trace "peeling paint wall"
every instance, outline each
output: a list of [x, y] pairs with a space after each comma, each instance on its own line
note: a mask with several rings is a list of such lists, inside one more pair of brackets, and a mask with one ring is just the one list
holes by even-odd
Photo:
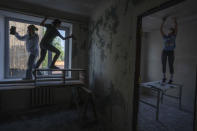
[[[129, 101], [131, 90], [130, 89], [131, 80], [129, 80], [131, 72], [130, 65], [130, 60], [129, 55], [130, 56], [129, 46], [128, 42], [130, 41], [130, 34], [128, 34], [129, 30], [127, 27], [129, 23], [125, 18], [128, 10], [128, 1], [122, 2], [116, 1], [103, 10], [101, 15], [95, 16], [92, 20], [90, 26], [90, 46], [91, 44], [90, 51], [90, 85], [94, 90], [97, 104], [97, 108], [99, 112], [99, 117], [103, 120], [103, 123], [106, 123], [106, 130], [110, 130], [127, 129], [131, 121], [131, 116], [128, 115], [130, 111], [129, 110]], [[112, 124], [114, 126], [108, 126]]]
[[135, 59], [135, 49], [137, 16], [145, 11], [154, 7], [166, 1], [164, 0], [156, 1], [152, 0], [151, 2], [145, 0], [134, 6], [132, 0], [115, 0], [109, 1], [99, 9], [95, 13], [92, 17], [90, 25], [90, 32], [89, 36], [90, 48], [89, 60], [90, 72], [90, 87], [94, 90], [96, 98], [98, 113], [99, 111], [99, 117], [103, 123], [108, 123], [105, 126], [106, 130], [116, 131], [123, 130], [132, 130], [132, 120], [133, 98], [134, 79]]
[[73, 33], [76, 37], [76, 40], [73, 40], [72, 43], [72, 68], [84, 68], [88, 66], [88, 51], [89, 47], [88, 42], [88, 24], [82, 24], [78, 23], [80, 24], [75, 23], [74, 25], [73, 23]]

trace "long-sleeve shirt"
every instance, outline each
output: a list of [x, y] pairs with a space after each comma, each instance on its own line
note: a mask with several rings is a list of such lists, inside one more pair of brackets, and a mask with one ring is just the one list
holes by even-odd
[[19, 40], [27, 42], [26, 43], [26, 48], [29, 53], [34, 55], [37, 56], [39, 55], [39, 48], [38, 44], [39, 40], [39, 36], [36, 34], [35, 34], [32, 36], [31, 36], [28, 34], [27, 34], [23, 36], [21, 36], [17, 33], [16, 32], [15, 37]]

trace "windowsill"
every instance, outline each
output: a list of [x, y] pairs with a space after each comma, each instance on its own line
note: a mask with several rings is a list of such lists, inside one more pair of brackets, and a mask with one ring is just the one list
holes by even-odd
[[3, 78], [5, 79], [0, 79], [0, 81], [13, 81], [22, 80], [22, 78]]
[[2, 79], [0, 80], [0, 84], [6, 84], [19, 83], [31, 83], [35, 81], [33, 80], [24, 80], [21, 78], [22, 79], [18, 78], [20, 79]]
[[[31, 83], [35, 82], [34, 78], [33, 80], [23, 80], [22, 78], [18, 78], [12, 79], [6, 78], [8, 79], [0, 79], [0, 84], [6, 84], [19, 83]], [[66, 80], [71, 80], [72, 78], [73, 77], [70, 76], [66, 77]]]
[[69, 87], [76, 86], [84, 86], [84, 82], [80, 80], [67, 79], [67, 81], [63, 82], [62, 83], [62, 79], [58, 80], [49, 80], [39, 81], [35, 83], [35, 80], [20, 80], [22, 79], [15, 80], [17, 79], [13, 80], [14, 79], [10, 80], [1, 80], [0, 83], [0, 91], [11, 90], [20, 90], [29, 89], [33, 89], [37, 87], [59, 87], [61, 88], [69, 86]]

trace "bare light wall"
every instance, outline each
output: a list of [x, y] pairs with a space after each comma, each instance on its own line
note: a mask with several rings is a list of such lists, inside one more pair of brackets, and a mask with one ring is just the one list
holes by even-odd
[[[184, 108], [192, 112], [193, 112], [194, 98], [195, 84], [195, 80], [196, 78], [195, 73], [197, 61], [197, 46], [196, 42], [197, 40], [197, 36], [196, 38], [197, 31], [195, 28], [197, 25], [197, 21], [192, 21], [189, 23], [187, 23], [179, 25], [177, 39], [176, 38], [175, 60], [174, 67], [175, 69], [174, 82], [178, 84], [182, 84], [183, 86], [183, 91], [182, 100], [183, 108]], [[162, 80], [162, 77], [161, 53], [162, 52], [163, 46], [163, 40], [159, 30], [156, 31], [143, 34], [142, 51], [141, 68], [142, 68], [141, 72], [142, 82]], [[167, 76], [168, 80], [170, 76], [169, 73], [168, 62], [167, 64]], [[173, 94], [177, 93], [178, 92], [174, 92]]]

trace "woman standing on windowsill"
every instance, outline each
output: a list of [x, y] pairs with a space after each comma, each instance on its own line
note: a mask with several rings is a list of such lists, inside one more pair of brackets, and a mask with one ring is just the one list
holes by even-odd
[[35, 32], [39, 29], [37, 28], [33, 25], [29, 25], [27, 28], [27, 34], [23, 35], [25, 36], [20, 36], [16, 31], [16, 27], [11, 27], [10, 32], [10, 34], [15, 35], [15, 36], [18, 40], [25, 41], [26, 41], [26, 48], [29, 54], [28, 63], [27, 61], [26, 77], [22, 79], [27, 80], [31, 80], [32, 78], [32, 70], [35, 66], [35, 61], [39, 54], [39, 45], [38, 47], [39, 38], [38, 34]]

